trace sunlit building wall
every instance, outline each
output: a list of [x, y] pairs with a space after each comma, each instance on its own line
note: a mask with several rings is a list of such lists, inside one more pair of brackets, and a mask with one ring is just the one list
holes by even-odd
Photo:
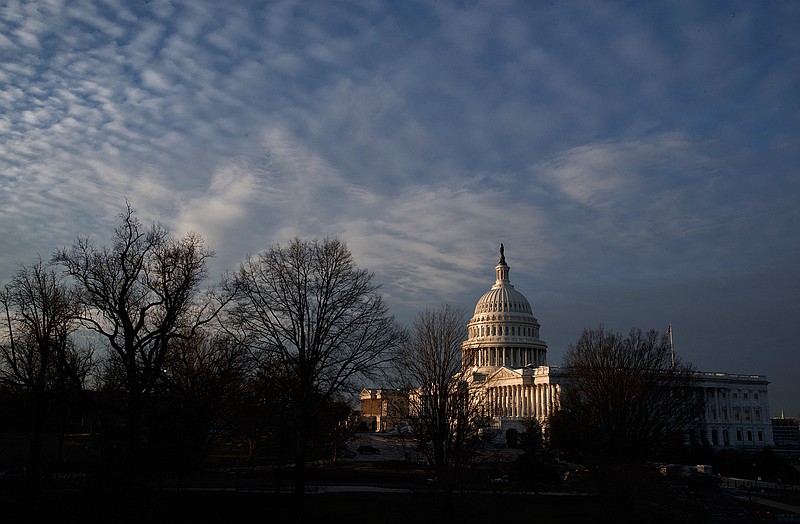
[[[471, 369], [469, 381], [473, 390], [486, 398], [488, 412], [493, 418], [493, 427], [504, 430], [510, 428], [523, 429], [523, 420], [535, 417], [545, 426], [549, 416], [557, 409], [563, 382], [563, 369], [547, 365], [546, 355], [547, 344], [539, 338], [541, 325], [534, 315], [529, 301], [510, 283], [508, 267], [501, 244], [500, 261], [495, 267], [496, 279], [494, 285], [478, 300], [473, 315], [467, 325], [467, 339], [462, 345], [464, 366]], [[768, 398], [768, 382], [765, 376], [722, 373], [696, 372], [697, 386], [703, 390], [706, 406], [702, 438], [715, 448], [762, 448], [774, 445]]]

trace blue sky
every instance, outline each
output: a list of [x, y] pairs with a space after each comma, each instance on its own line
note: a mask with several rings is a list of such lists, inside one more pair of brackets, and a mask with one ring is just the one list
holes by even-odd
[[477, 299], [492, 285], [500, 242], [504, 242], [513, 285], [530, 299], [549, 347], [548, 362], [557, 365], [584, 327], [664, 329], [672, 323], [676, 352], [702, 370], [768, 375], [772, 415], [800, 416], [800, 205], [800, 2], [700, 2], [358, 1], [72, 1], [1, 2], [0, 17], [0, 281], [6, 282], [18, 268], [85, 234], [106, 243], [127, 198], [145, 222], [159, 221], [177, 234], [198, 231], [216, 253], [212, 276], [234, 268], [245, 256], [294, 237], [337, 236], [349, 245], [359, 265], [374, 272], [397, 319], [408, 324], [419, 310], [447, 302], [471, 312]]

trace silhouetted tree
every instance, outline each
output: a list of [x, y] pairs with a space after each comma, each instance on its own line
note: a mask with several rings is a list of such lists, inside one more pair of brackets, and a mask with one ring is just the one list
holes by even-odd
[[627, 336], [600, 328], [586, 329], [575, 344], [568, 348], [564, 360], [565, 373], [559, 409], [549, 420], [550, 443], [576, 461], [589, 467], [596, 486], [609, 503], [610, 512], [621, 518], [631, 513], [636, 498], [645, 497], [653, 486], [653, 470], [645, 466], [646, 461], [657, 460], [676, 447], [682, 446], [690, 434], [698, 432], [704, 410], [703, 397], [696, 385], [693, 367], [676, 359], [674, 365], [668, 337], [653, 330], [646, 333], [632, 328]]
[[[90, 355], [77, 350], [68, 337], [77, 328], [74, 320], [78, 308], [75, 298], [60, 276], [40, 260], [35, 265], [22, 267], [0, 293], [0, 298], [5, 314], [5, 321], [0, 329], [2, 340], [0, 344], [0, 381], [6, 390], [20, 393], [28, 405], [29, 432], [30, 436], [28, 462], [32, 475], [36, 476], [39, 470], [44, 426], [47, 418], [54, 411], [65, 412], [64, 406], [69, 393], [80, 392], [91, 360]], [[59, 424], [60, 433], [63, 437], [63, 424]]]
[[359, 387], [354, 381], [375, 373], [387, 357], [386, 351], [399, 341], [401, 332], [388, 312], [372, 274], [357, 267], [347, 246], [337, 239], [295, 239], [285, 245], [275, 244], [270, 249], [243, 261], [237, 271], [226, 280], [225, 286], [234, 298], [225, 323], [254, 354], [281, 369], [275, 376], [289, 396], [295, 416], [293, 421], [296, 438], [295, 467], [295, 494], [302, 495], [305, 490], [305, 466], [309, 442], [310, 428], [321, 407], [341, 393]]
[[225, 333], [204, 328], [198, 330], [194, 337], [175, 339], [170, 346], [162, 367], [163, 372], [154, 389], [153, 415], [148, 430], [148, 441], [153, 452], [160, 457], [160, 464], [183, 470], [189, 470], [199, 466], [215, 436], [231, 430], [231, 413], [242, 399], [244, 381], [249, 372], [251, 359], [247, 350]]
[[209, 301], [201, 301], [199, 287], [206, 276], [207, 260], [214, 254], [205, 249], [202, 237], [191, 233], [181, 238], [173, 238], [167, 229], [157, 224], [146, 228], [136, 217], [129, 203], [120, 217], [121, 223], [116, 229], [111, 246], [97, 247], [89, 238], [79, 237], [71, 247], [57, 250], [53, 258], [76, 280], [83, 306], [80, 318], [83, 325], [102, 336], [114, 354], [115, 369], [124, 376], [126, 403], [125, 418], [128, 456], [132, 465], [138, 464], [143, 429], [142, 422], [145, 404], [162, 375], [169, 348], [175, 340], [193, 337], [199, 326], [209, 322], [215, 315]]
[[552, 418], [550, 435], [554, 443], [569, 451], [578, 453], [585, 461], [636, 462], [658, 458], [659, 454], [684, 441], [690, 433], [696, 431], [702, 419], [704, 405], [695, 383], [693, 368], [677, 359], [674, 363], [668, 337], [653, 330], [646, 333], [633, 328], [626, 337], [600, 328], [586, 329], [576, 343], [568, 347], [564, 361], [565, 375], [560, 402], [560, 411]]
[[470, 363], [462, 361], [461, 345], [466, 335], [465, 312], [444, 304], [437, 310], [426, 310], [418, 314], [412, 330], [404, 344], [400, 345], [394, 356], [394, 368], [397, 373], [397, 388], [409, 392], [408, 409], [411, 415], [409, 421], [413, 436], [435, 474], [446, 489], [451, 489], [459, 474], [472, 458], [475, 446], [479, 441], [479, 431], [488, 425], [483, 397], [471, 391], [468, 382]]
[[355, 436], [359, 429], [359, 414], [353, 410], [349, 403], [343, 400], [339, 400], [334, 402], [330, 405], [326, 419], [327, 423], [325, 427], [327, 431], [327, 443], [334, 463], [338, 460], [339, 453], [346, 445]]
[[293, 460], [296, 443], [293, 430], [294, 420], [292, 395], [284, 386], [288, 380], [275, 378], [283, 371], [278, 364], [271, 365], [269, 360], [261, 360], [250, 371], [242, 384], [239, 401], [227, 415], [227, 420], [233, 433], [249, 442], [248, 462], [254, 461], [257, 457], [276, 463], [284, 464]]
[[555, 484], [558, 480], [558, 473], [556, 469], [556, 458], [553, 452], [546, 444], [542, 427], [537, 418], [532, 418], [523, 422], [524, 430], [519, 437], [519, 448], [522, 452], [517, 458], [514, 465], [514, 471], [516, 479], [521, 485], [531, 485], [537, 493], [542, 486]]

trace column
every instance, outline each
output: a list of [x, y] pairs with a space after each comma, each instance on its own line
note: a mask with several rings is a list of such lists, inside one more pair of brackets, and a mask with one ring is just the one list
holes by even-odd
[[528, 386], [524, 384], [520, 386], [521, 390], [521, 394], [522, 408], [521, 416], [525, 418], [529, 417], [528, 396]]
[[545, 392], [545, 414], [548, 418], [549, 417], [551, 413], [551, 395], [550, 384], [546, 384], [544, 387], [545, 389], [544, 394]]
[[556, 384], [554, 385], [556, 397], [556, 407], [557, 409], [560, 405], [561, 389], [560, 384]]

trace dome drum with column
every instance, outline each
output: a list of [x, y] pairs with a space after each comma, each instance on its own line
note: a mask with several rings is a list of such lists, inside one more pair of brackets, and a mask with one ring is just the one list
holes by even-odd
[[496, 280], [492, 288], [478, 300], [472, 317], [467, 326], [468, 338], [462, 345], [464, 365], [477, 368], [500, 367], [520, 368], [525, 367], [537, 367], [546, 365], [546, 343], [539, 339], [540, 324], [534, 316], [529, 302], [509, 281], [509, 267], [505, 261], [502, 243], [499, 263], [496, 267]]
[[468, 339], [462, 343], [462, 358], [472, 394], [481, 396], [496, 429], [523, 429], [522, 423], [525, 419], [536, 418], [543, 423], [556, 407], [560, 390], [557, 368], [547, 367], [546, 358], [547, 344], [539, 338], [540, 324], [534, 316], [530, 303], [509, 281], [509, 269], [504, 256], [504, 248], [501, 243], [499, 263], [495, 266], [496, 278], [494, 285], [478, 300], [472, 317], [467, 324]]
[[[564, 368], [546, 365], [547, 344], [539, 338], [539, 324], [527, 299], [510, 284], [502, 243], [499, 262], [495, 268], [496, 280], [492, 288], [478, 300], [473, 316], [467, 324], [468, 338], [462, 344], [463, 369], [471, 394], [481, 399], [492, 422], [492, 429], [501, 430], [511, 429], [524, 430], [524, 421], [534, 417], [545, 426], [549, 417], [558, 409], [562, 383], [566, 384]], [[769, 407], [766, 376], [695, 371], [695, 376], [706, 401], [704, 434], [708, 443], [717, 448], [747, 448], [758, 449], [774, 445]]]

